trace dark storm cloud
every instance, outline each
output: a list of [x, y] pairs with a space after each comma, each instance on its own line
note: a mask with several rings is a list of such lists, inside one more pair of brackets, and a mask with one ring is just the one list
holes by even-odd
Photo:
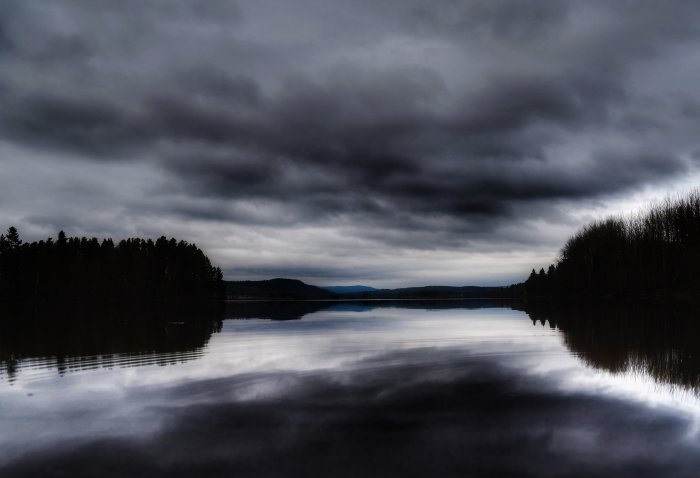
[[423, 31], [432, 34], [448, 32], [455, 34], [473, 33], [517, 41], [522, 40], [529, 41], [534, 37], [546, 36], [561, 25], [567, 18], [571, 4], [567, 1], [553, 2], [548, 1], [514, 2], [497, 0], [493, 1], [476, 0], [468, 2], [443, 2], [435, 7], [425, 2], [418, 2], [409, 12], [407, 25], [419, 32]]
[[[695, 2], [508, 1], [452, 0], [441, 2], [387, 0], [383, 2], [301, 2], [292, 6], [269, 2], [121, 2], [98, 6], [85, 2], [7, 2], [0, 26], [0, 141], [41, 154], [85, 162], [128, 163], [136, 176], [144, 168], [156, 168], [169, 182], [160, 205], [148, 198], [133, 201], [124, 214], [155, 213], [205, 221], [256, 224], [278, 221], [283, 227], [352, 225], [356, 236], [399, 247], [449, 247], [471, 238], [511, 244], [513, 239], [501, 232], [508, 223], [553, 217], [580, 204], [636, 190], [694, 172], [690, 154], [699, 149], [692, 131], [692, 107], [700, 98], [700, 92], [689, 82], [682, 93], [671, 85], [673, 59], [693, 50], [699, 41], [700, 9]], [[278, 211], [261, 219], [240, 209], [243, 202]], [[682, 65], [690, 78], [700, 70], [695, 56]]]
[[[96, 437], [29, 452], [0, 468], [4, 476], [33, 476], [50, 473], [92, 477], [98, 469], [101, 476], [362, 476], [514, 476], [589, 477], [690, 476], [700, 466], [695, 436], [684, 419], [660, 408], [584, 392], [565, 392], [547, 378], [528, 376], [500, 364], [498, 359], [469, 358], [454, 350], [421, 349], [377, 356], [359, 363], [353, 372], [264, 373], [189, 382], [168, 391], [168, 402], [149, 411], [165, 418], [163, 427], [151, 436], [124, 438]], [[283, 393], [241, 401], [223, 398], [269, 383], [285, 384]], [[136, 391], [140, 398], [153, 391]]]

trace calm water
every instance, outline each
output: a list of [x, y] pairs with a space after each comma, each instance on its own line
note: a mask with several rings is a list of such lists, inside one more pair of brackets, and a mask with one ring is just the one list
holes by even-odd
[[42, 319], [20, 330], [4, 330], [0, 343], [0, 476], [123, 476], [134, 477], [181, 476], [441, 476], [619, 476], [700, 477], [700, 331], [692, 312], [679, 313], [622, 307], [598, 310], [538, 308], [525, 312], [504, 307], [478, 307], [465, 303], [408, 304], [300, 303], [273, 306], [259, 303], [230, 305], [223, 322], [171, 320], [139, 329], [115, 319], [109, 328]]

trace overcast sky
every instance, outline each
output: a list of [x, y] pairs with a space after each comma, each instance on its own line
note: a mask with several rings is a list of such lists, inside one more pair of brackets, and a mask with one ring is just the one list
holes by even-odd
[[378, 286], [429, 284], [497, 284], [523, 280], [531, 268], [548, 265], [570, 233], [597, 216], [632, 211], [653, 199], [695, 185], [700, 161], [700, 2], [690, 1], [321, 0], [179, 1], [1, 1], [0, 14], [0, 228], [15, 224], [26, 239], [46, 238], [63, 228], [67, 234], [117, 238], [171, 236], [197, 243], [224, 271], [227, 279], [295, 277], [320, 285], [363, 283]]

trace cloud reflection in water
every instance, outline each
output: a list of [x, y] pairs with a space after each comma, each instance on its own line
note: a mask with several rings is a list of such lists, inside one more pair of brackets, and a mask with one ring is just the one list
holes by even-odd
[[[342, 476], [690, 476], [700, 468], [699, 444], [692, 416], [669, 406], [651, 407], [639, 399], [578, 385], [581, 376], [600, 376], [600, 372], [585, 368], [565, 349], [557, 330], [533, 326], [522, 313], [501, 309], [427, 311], [398, 309], [360, 311], [339, 310], [313, 313], [300, 322], [226, 321], [222, 332], [213, 336], [203, 358], [180, 365], [84, 373], [22, 387], [21, 379], [13, 391], [31, 390], [52, 396], [30, 412], [42, 416], [57, 415], [63, 418], [44, 428], [44, 444], [18, 452], [0, 468], [1, 476]], [[102, 407], [79, 402], [85, 412], [76, 415], [57, 392], [68, 388], [94, 400], [107, 399]], [[21, 426], [30, 409], [4, 388], [0, 397]], [[126, 427], [111, 429], [118, 416], [139, 416]], [[88, 434], [75, 431], [82, 423], [94, 423]], [[0, 421], [4, 436], [10, 428], [4, 413]], [[119, 397], [105, 398], [116, 389]]]

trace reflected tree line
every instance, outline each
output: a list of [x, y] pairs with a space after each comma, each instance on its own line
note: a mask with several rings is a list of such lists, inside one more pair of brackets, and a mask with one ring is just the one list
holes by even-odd
[[647, 211], [630, 217], [611, 217], [586, 226], [569, 239], [561, 251], [557, 262], [538, 272], [533, 270], [526, 282], [505, 288], [504, 295], [516, 297], [573, 296], [654, 296], [669, 297], [686, 296], [697, 297], [700, 289], [700, 190], [674, 200], [670, 199], [653, 206]]
[[45, 369], [54, 369], [60, 374], [75, 370], [156, 364], [163, 365], [185, 361], [199, 356], [213, 334], [221, 330], [223, 315], [223, 304], [209, 303], [204, 305], [176, 303], [165, 304], [159, 303], [121, 305], [78, 302], [71, 304], [6, 304], [0, 312], [0, 377], [13, 381], [20, 370], [29, 363], [36, 364]]
[[288, 303], [253, 301], [223, 304], [211, 302], [205, 307], [179, 303], [150, 303], [131, 307], [91, 303], [57, 304], [17, 304], [0, 309], [0, 379], [14, 381], [23, 368], [36, 366], [63, 374], [71, 371], [96, 368], [178, 363], [199, 357], [213, 334], [221, 330], [223, 319], [295, 320], [320, 311], [364, 311], [376, 308], [462, 309], [466, 308], [507, 307], [526, 312], [534, 323], [560, 330], [567, 347], [589, 366], [614, 373], [635, 372], [647, 374], [660, 382], [700, 391], [700, 355], [696, 352], [700, 339], [700, 322], [697, 310], [689, 305], [676, 304], [672, 307], [646, 301], [602, 301], [583, 303], [576, 301], [480, 301], [380, 302], [372, 301], [334, 302], [312, 301]]
[[660, 383], [667, 383], [700, 392], [700, 354], [697, 349], [700, 342], [700, 322], [697, 309], [687, 304], [676, 304], [672, 306], [637, 301], [588, 303], [545, 301], [536, 301], [513, 307], [527, 312], [533, 322], [559, 329], [562, 333], [566, 346], [589, 366], [615, 373], [636, 372], [647, 374]]
[[208, 258], [196, 245], [163, 237], [156, 240], [132, 238], [115, 243], [110, 239], [68, 237], [62, 230], [56, 240], [52, 238], [28, 243], [23, 242], [16, 228], [10, 227], [6, 234], [0, 235], [0, 299], [13, 301], [60, 300], [105, 300], [122, 301], [219, 299], [223, 297], [223, 281], [221, 270], [211, 264]]

